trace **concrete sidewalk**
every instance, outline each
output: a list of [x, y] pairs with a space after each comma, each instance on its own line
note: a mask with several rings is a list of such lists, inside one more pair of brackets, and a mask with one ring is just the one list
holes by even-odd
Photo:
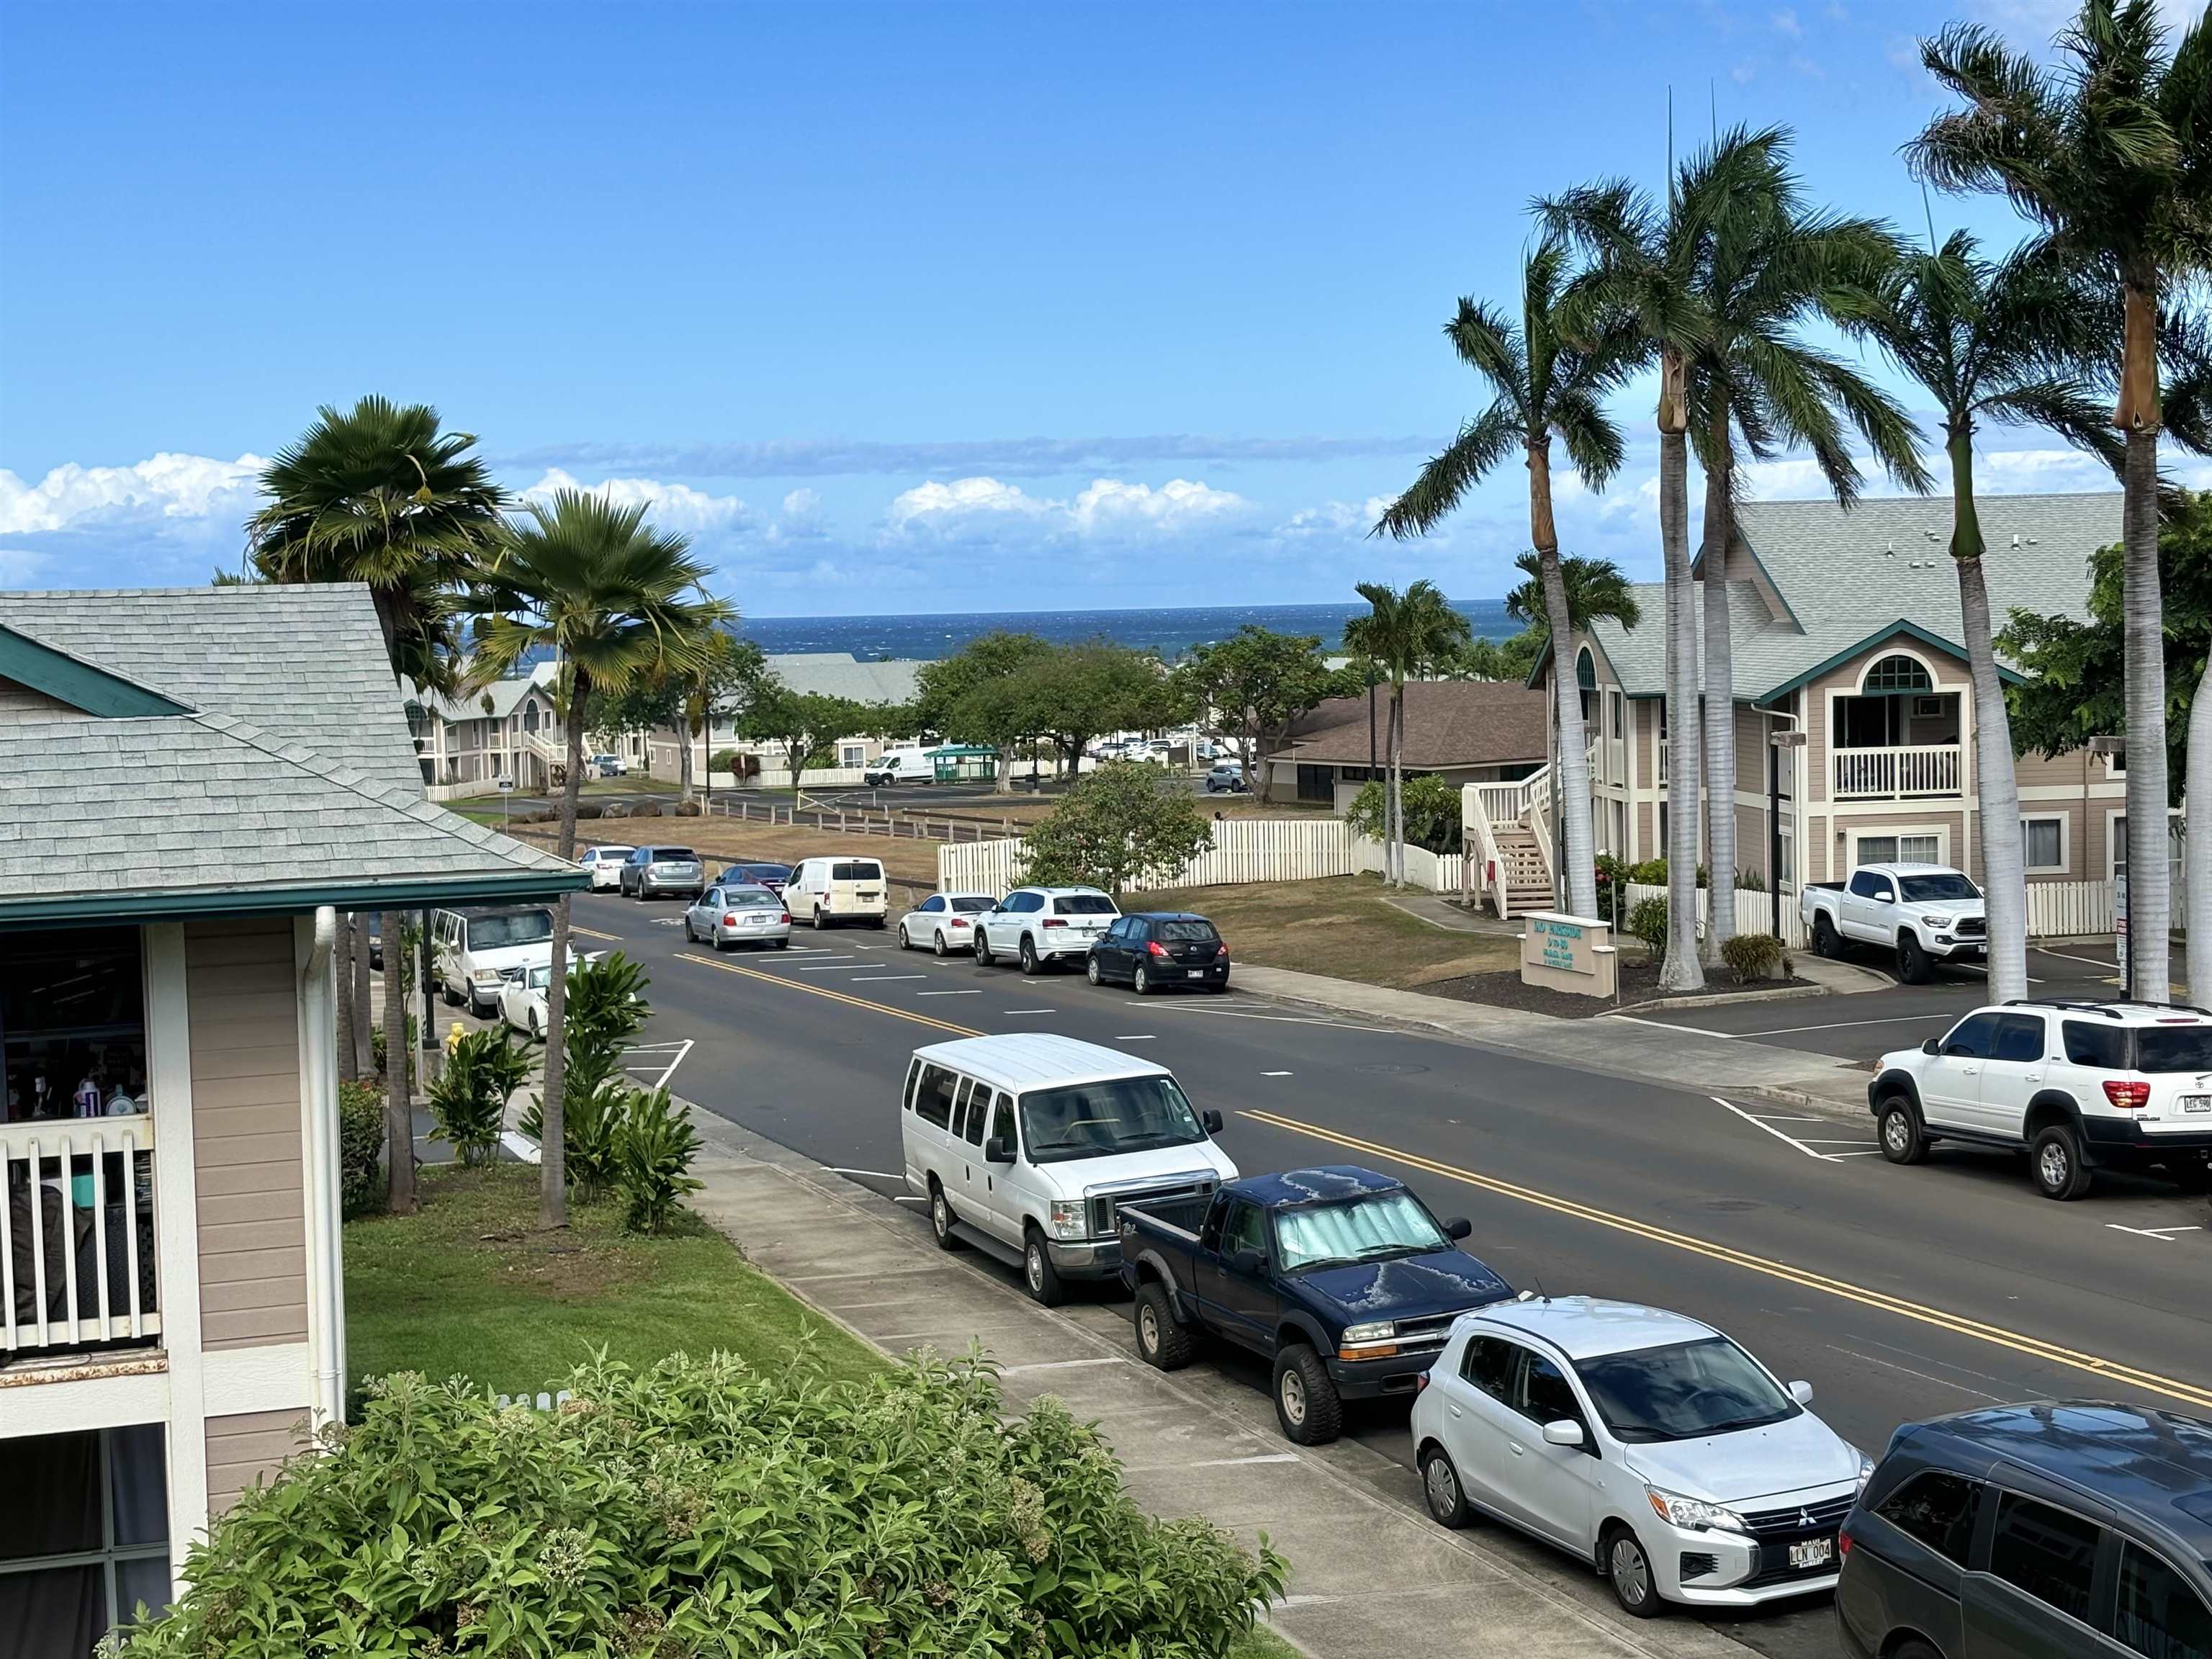
[[1203, 1515], [1250, 1544], [1262, 1535], [1292, 1564], [1286, 1602], [1272, 1611], [1274, 1627], [1319, 1659], [1401, 1659], [1407, 1653], [1474, 1659], [1510, 1652], [1520, 1659], [1745, 1659], [1747, 1649], [1689, 1616], [1637, 1622], [1620, 1614], [1596, 1576], [1492, 1527], [1449, 1534], [1425, 1516], [1414, 1474], [1352, 1440], [1325, 1448], [1295, 1449], [1279, 1436], [1266, 1391], [1206, 1360], [1170, 1376], [1135, 1359], [1125, 1302], [1098, 1299], [1046, 1310], [973, 1252], [941, 1253], [916, 1216], [705, 1111], [694, 1110], [706, 1146], [693, 1171], [705, 1183], [693, 1206], [740, 1245], [749, 1261], [864, 1340], [894, 1356], [924, 1346], [956, 1358], [980, 1341], [999, 1364], [1011, 1408], [1049, 1392], [1107, 1433], [1137, 1500], [1159, 1516]]
[[1471, 1042], [1589, 1072], [1696, 1091], [1758, 1097], [1856, 1120], [1866, 1116], [1867, 1072], [1832, 1057], [1729, 1039], [1688, 1027], [1643, 1023], [1629, 1018], [1563, 1018], [1281, 969], [1239, 963], [1234, 971], [1236, 985], [1249, 993], [1352, 1015], [1425, 1027]]

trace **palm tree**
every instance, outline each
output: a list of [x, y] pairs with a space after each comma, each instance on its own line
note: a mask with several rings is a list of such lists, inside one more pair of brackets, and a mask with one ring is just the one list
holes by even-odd
[[1690, 360], [1713, 336], [1700, 270], [1722, 218], [1761, 185], [1779, 135], [1735, 132], [1671, 169], [1663, 207], [1624, 179], [1578, 188], [1538, 204], [1547, 223], [1578, 241], [1593, 262], [1561, 303], [1561, 319], [1569, 337], [1590, 338], [1624, 326], [1638, 342], [1638, 364], [1655, 363], [1658, 370], [1659, 510], [1665, 577], [1669, 844], [1669, 932], [1660, 983], [1668, 992], [1696, 991], [1705, 982], [1697, 950], [1696, 915], [1700, 740], [1698, 633], [1686, 531]]
[[2039, 228], [2035, 246], [2087, 267], [2122, 302], [2123, 326], [2112, 420], [2124, 441], [2123, 528], [2130, 985], [2135, 996], [2160, 1001], [2169, 994], [2171, 891], [2165, 850], [2168, 777], [2158, 538], [2159, 361], [2163, 307], [2176, 302], [2182, 281], [2212, 266], [2212, 25], [2202, 14], [2170, 51], [2154, 0], [2085, 0], [2075, 22], [2057, 39], [2061, 64], [2046, 69], [1980, 26], [1955, 24], [1921, 45], [1923, 65], [1966, 105], [1935, 118], [1909, 149], [1918, 175], [1946, 189], [2001, 191]]
[[[1469, 488], [1507, 456], [1521, 451], [1528, 471], [1531, 536], [1541, 612], [1555, 639], [1568, 640], [1573, 629], [1553, 513], [1551, 477], [1552, 445], [1556, 434], [1585, 485], [1598, 490], [1622, 464], [1623, 440], [1603, 404], [1635, 353], [1633, 342], [1602, 337], [1585, 349], [1563, 337], [1555, 312], [1570, 276], [1567, 240], [1556, 229], [1545, 232], [1524, 263], [1520, 322], [1486, 305], [1464, 297], [1444, 331], [1461, 359], [1482, 377], [1493, 398], [1382, 515], [1375, 530], [1401, 538], [1425, 532], [1458, 505]], [[1555, 658], [1553, 676], [1559, 744], [1557, 799], [1564, 831], [1567, 906], [1577, 915], [1594, 915], [1596, 905], [1589, 783], [1577, 690]]]
[[1859, 471], [1844, 442], [1847, 421], [1887, 471], [1910, 488], [1924, 489], [1929, 482], [1916, 453], [1917, 434], [1897, 403], [1846, 362], [1805, 342], [1798, 331], [1808, 322], [1826, 320], [1895, 260], [1896, 244], [1887, 230], [1873, 221], [1814, 214], [1787, 165], [1790, 135], [1778, 128], [1753, 135], [1740, 129], [1719, 141], [1759, 158], [1713, 224], [1697, 267], [1707, 337], [1690, 351], [1691, 440], [1705, 475], [1704, 580], [1704, 776], [1709, 886], [1705, 944], [1708, 965], [1717, 965], [1735, 929], [1736, 744], [1729, 580], [1739, 458], [1768, 459], [1783, 450], [1808, 450], [1837, 501], [1847, 507], [1858, 495]]
[[369, 586], [394, 672], [423, 690], [451, 694], [456, 681], [452, 599], [494, 547], [508, 500], [474, 450], [474, 435], [442, 431], [436, 410], [370, 395], [346, 412], [324, 405], [313, 426], [265, 466], [259, 484], [267, 503], [247, 521], [249, 564], [262, 579], [281, 582], [360, 581]]
[[1996, 660], [1973, 471], [1973, 445], [1980, 424], [2040, 424], [2121, 469], [2125, 447], [2090, 395], [2079, 371], [2099, 343], [2094, 307], [2083, 294], [2081, 276], [2036, 249], [2023, 249], [1995, 264], [1978, 257], [1975, 238], [1957, 231], [1938, 250], [1905, 255], [1840, 318], [1848, 329], [1878, 343], [1892, 362], [1933, 398], [1942, 421], [1954, 512], [1950, 551], [1955, 565], [1975, 710], [1977, 790], [1988, 913], [1990, 986], [1994, 1000], [2027, 996], [2025, 867], [2014, 757], [2006, 696]]
[[1440, 590], [1425, 580], [1414, 582], [1401, 593], [1382, 583], [1360, 583], [1355, 591], [1371, 605], [1370, 615], [1353, 618], [1344, 626], [1343, 642], [1347, 653], [1370, 662], [1390, 680], [1390, 697], [1388, 723], [1386, 880], [1395, 887], [1405, 880], [1402, 769], [1404, 684], [1462, 647], [1472, 633], [1467, 619], [1450, 606]]
[[[535, 653], [556, 653], [567, 684], [567, 762], [559, 814], [558, 852], [564, 860], [574, 858], [585, 738], [583, 714], [596, 690], [619, 695], [641, 673], [690, 672], [709, 649], [708, 638], [735, 615], [727, 602], [704, 595], [707, 568], [691, 556], [685, 538], [646, 528], [647, 503], [618, 507], [598, 495], [563, 489], [549, 503], [531, 503], [528, 520], [510, 527], [498, 558], [479, 580], [466, 604], [482, 620], [469, 679], [482, 685], [507, 674]], [[566, 1201], [562, 1094], [570, 902], [565, 894], [556, 908], [546, 1014], [540, 1219], [548, 1229], [566, 1224]]]

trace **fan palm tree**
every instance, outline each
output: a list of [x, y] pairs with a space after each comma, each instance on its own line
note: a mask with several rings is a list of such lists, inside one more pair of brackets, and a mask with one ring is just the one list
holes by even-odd
[[1887, 472], [1909, 488], [1924, 490], [1929, 482], [1917, 453], [1917, 434], [1896, 401], [1840, 359], [1807, 343], [1799, 331], [1806, 323], [1831, 319], [1895, 259], [1898, 247], [1889, 232], [1874, 221], [1814, 213], [1788, 166], [1789, 133], [1778, 128], [1753, 135], [1739, 129], [1719, 142], [1757, 157], [1724, 211], [1717, 214], [1696, 268], [1707, 335], [1688, 355], [1691, 441], [1704, 473], [1704, 782], [1710, 879], [1705, 944], [1708, 965], [1717, 966], [1735, 929], [1736, 744], [1729, 579], [1740, 459], [1768, 459], [1786, 449], [1808, 452], [1837, 501], [1848, 507], [1859, 493], [1860, 473], [1844, 436], [1848, 422]]
[[2121, 301], [2123, 326], [2112, 423], [2123, 436], [2124, 643], [2126, 712], [2130, 983], [2135, 996], [2162, 1001], [2169, 992], [2171, 890], [2165, 848], [2168, 778], [2158, 538], [2158, 454], [2161, 417], [2159, 362], [2163, 309], [2177, 304], [2180, 283], [2212, 265], [2212, 22], [2201, 14], [2170, 49], [2154, 0], [2085, 0], [2075, 23], [2057, 39], [2060, 63], [2046, 69], [1980, 26], [1957, 24], [1921, 44], [1923, 65], [1965, 105], [1935, 118], [1909, 149], [1918, 175], [1946, 189], [2001, 191], [2039, 228], [2038, 246], [2089, 268]]
[[1401, 592], [1381, 583], [1360, 583], [1354, 591], [1371, 605], [1370, 614], [1349, 620], [1342, 632], [1346, 651], [1370, 663], [1390, 681], [1386, 793], [1386, 881], [1401, 886], [1405, 878], [1402, 767], [1405, 683], [1464, 646], [1472, 631], [1466, 618], [1450, 607], [1441, 591], [1427, 580], [1417, 580]]
[[[712, 648], [710, 640], [735, 614], [730, 604], [703, 592], [707, 568], [691, 556], [685, 538], [646, 527], [647, 502], [619, 507], [597, 495], [563, 489], [549, 503], [531, 503], [527, 520], [510, 526], [499, 556], [480, 577], [466, 604], [480, 617], [471, 684], [483, 685], [509, 673], [534, 653], [552, 651], [562, 663], [570, 717], [565, 719], [567, 759], [559, 811], [558, 853], [565, 860], [574, 856], [578, 801], [584, 763], [584, 711], [598, 690], [618, 695], [642, 673], [690, 672]], [[556, 908], [546, 1013], [540, 1218], [548, 1228], [566, 1224], [566, 1202], [562, 1095], [570, 900], [565, 895]]]
[[456, 680], [453, 600], [496, 542], [507, 499], [474, 450], [474, 435], [442, 431], [436, 410], [370, 395], [345, 412], [325, 405], [313, 427], [264, 466], [259, 485], [267, 502], [247, 522], [249, 568], [264, 580], [287, 583], [358, 581], [368, 585], [394, 672], [423, 690], [451, 694]]
[[1975, 712], [1975, 764], [1988, 915], [1990, 985], [1994, 1000], [2027, 996], [2025, 867], [2014, 749], [2006, 697], [1996, 659], [1973, 471], [1974, 439], [1982, 424], [2040, 424], [2121, 470], [2125, 446], [2091, 395], [2081, 371], [2100, 344], [2096, 307], [2082, 292], [2082, 275], [2037, 248], [2023, 249], [1995, 264], [1980, 257], [1973, 236], [1957, 231], [1937, 250], [1905, 254], [1862, 298], [1844, 307], [1839, 319], [1850, 331], [1872, 341], [1933, 399], [1942, 422], [1954, 507], [1950, 551], [1956, 570]]
[[[1508, 456], [1520, 451], [1527, 468], [1534, 580], [1541, 596], [1540, 611], [1554, 638], [1566, 640], [1574, 629], [1553, 513], [1551, 473], [1553, 438], [1559, 436], [1583, 483], [1598, 490], [1622, 464], [1623, 440], [1603, 403], [1634, 356], [1634, 342], [1602, 335], [1586, 348], [1564, 338], [1554, 313], [1571, 277], [1569, 247], [1562, 233], [1547, 229], [1524, 262], [1522, 313], [1518, 323], [1495, 308], [1465, 297], [1444, 331], [1455, 350], [1486, 381], [1492, 398], [1382, 515], [1375, 530], [1401, 538], [1425, 532], [1456, 507], [1474, 483]], [[1559, 744], [1557, 799], [1565, 840], [1566, 904], [1578, 916], [1596, 914], [1589, 783], [1577, 690], [1555, 661], [1553, 676]]]

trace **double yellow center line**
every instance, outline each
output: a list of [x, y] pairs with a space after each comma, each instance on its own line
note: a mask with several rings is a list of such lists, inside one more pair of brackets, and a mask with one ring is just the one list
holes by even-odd
[[1237, 1115], [1282, 1130], [1397, 1163], [1538, 1207], [1985, 1342], [2042, 1360], [2204, 1407], [2212, 1407], [2212, 1389], [2144, 1370], [2027, 1335], [1651, 1224], [1389, 1146], [1326, 1129], [1267, 1111], [1246, 1109]]
[[799, 982], [786, 976], [681, 951], [672, 959], [740, 975], [843, 1004], [857, 1008], [899, 1018], [964, 1037], [986, 1036], [981, 1030], [822, 987]]

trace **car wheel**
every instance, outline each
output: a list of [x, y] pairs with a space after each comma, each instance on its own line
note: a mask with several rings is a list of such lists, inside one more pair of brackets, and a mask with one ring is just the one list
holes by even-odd
[[1323, 1361], [1312, 1347], [1301, 1341], [1279, 1350], [1273, 1367], [1273, 1395], [1279, 1424], [1285, 1437], [1297, 1444], [1311, 1445], [1334, 1443], [1341, 1432], [1341, 1401]]
[[533, 1040], [542, 1041], [543, 1036], [538, 1015], [534, 1008], [528, 1012], [526, 1023], [528, 1035]]
[[1441, 1526], [1455, 1530], [1468, 1526], [1472, 1518], [1455, 1466], [1441, 1447], [1432, 1444], [1424, 1449], [1419, 1462], [1425, 1502], [1432, 1518]]
[[1018, 959], [1021, 970], [1025, 975], [1034, 975], [1040, 971], [1040, 964], [1032, 939], [1024, 934], [1019, 945]]
[[1149, 994], [1153, 988], [1148, 969], [1140, 963], [1133, 971], [1132, 988], [1135, 994], [1141, 997]]
[[1899, 978], [1907, 985], [1926, 984], [1931, 976], [1931, 963], [1926, 951], [1914, 933], [1900, 933], [1897, 948], [1897, 969]]
[[1602, 1560], [1605, 1576], [1623, 1610], [1638, 1618], [1651, 1618], [1662, 1610], [1648, 1556], [1633, 1530], [1618, 1526], [1604, 1539]]
[[902, 921], [897, 931], [897, 945], [902, 951], [909, 950], [913, 948], [911, 940], [905, 925]]
[[933, 929], [933, 953], [939, 958], [949, 956], [949, 949], [942, 928]]
[[1097, 958], [1093, 955], [1086, 957], [1085, 968], [1085, 976], [1090, 984], [1095, 987], [1103, 985], [1103, 976]]
[[1164, 1371], [1179, 1370], [1188, 1364], [1196, 1347], [1192, 1333], [1175, 1320], [1170, 1300], [1164, 1288], [1157, 1282], [1145, 1284], [1137, 1295], [1133, 1315], [1139, 1352], [1146, 1363]]
[[1841, 941], [1829, 916], [1823, 911], [1815, 915], [1813, 928], [1813, 945], [1816, 954], [1824, 958], [1834, 959], [1841, 955]]
[[1888, 1659], [1942, 1659], [1942, 1656], [1933, 1647], [1917, 1639], [1909, 1639], [1889, 1650]]
[[716, 954], [725, 954], [733, 942], [723, 937], [718, 930], [711, 937], [710, 942]]
[[811, 926], [817, 932], [823, 930], [826, 926], [823, 908], [817, 904], [811, 916]]
[[1882, 1156], [1892, 1164], [1907, 1165], [1919, 1163], [1925, 1155], [1927, 1143], [1917, 1111], [1908, 1097], [1895, 1094], [1884, 1100], [1878, 1116], [1878, 1131]]
[[975, 941], [975, 957], [979, 966], [988, 967], [994, 965], [994, 958], [986, 935], [979, 930]]
[[2077, 1199], [2087, 1191], [2093, 1177], [2083, 1162], [2079, 1139], [2070, 1125], [2054, 1124], [2038, 1133], [2031, 1147], [2031, 1171], [2038, 1189], [2045, 1197], [2063, 1201]]
[[949, 1252], [963, 1249], [963, 1243], [951, 1231], [955, 1218], [940, 1185], [933, 1177], [929, 1189], [929, 1203], [931, 1224], [938, 1249]]
[[1025, 1236], [1024, 1258], [1024, 1278], [1025, 1288], [1035, 1301], [1046, 1307], [1060, 1306], [1066, 1299], [1066, 1285], [1051, 1259], [1042, 1234], [1032, 1226]]

